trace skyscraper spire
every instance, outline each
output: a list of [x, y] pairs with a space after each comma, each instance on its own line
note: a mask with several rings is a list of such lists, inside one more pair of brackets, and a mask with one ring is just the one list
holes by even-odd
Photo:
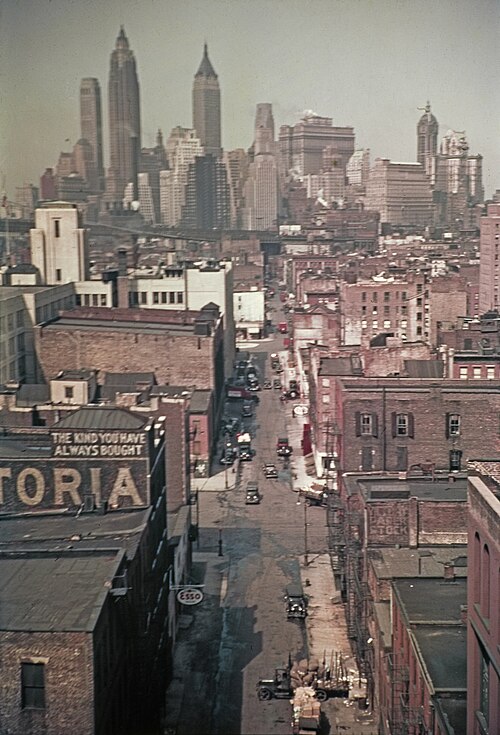
[[123, 26], [121, 25], [115, 48], [111, 54], [108, 88], [109, 112], [110, 158], [108, 193], [116, 204], [122, 201], [125, 187], [131, 181], [134, 185], [134, 190], [137, 191], [137, 176], [141, 146], [141, 131], [139, 86], [134, 55], [130, 48]]
[[221, 122], [220, 89], [217, 75], [208, 57], [208, 46], [205, 42], [203, 57], [194, 79], [192, 95], [193, 107], [193, 126], [204, 148], [206, 154], [211, 154], [217, 156], [221, 156]]

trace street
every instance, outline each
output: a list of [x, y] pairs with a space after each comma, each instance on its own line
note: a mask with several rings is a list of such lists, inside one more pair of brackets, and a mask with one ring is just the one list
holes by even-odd
[[[256, 685], [259, 678], [271, 678], [275, 668], [286, 664], [289, 656], [302, 658], [308, 654], [305, 622], [287, 620], [284, 601], [285, 588], [288, 584], [300, 582], [300, 557], [304, 555], [306, 538], [310, 554], [325, 552], [326, 545], [326, 512], [324, 508], [309, 508], [305, 532], [305, 507], [291, 487], [291, 471], [275, 453], [276, 437], [287, 435], [286, 422], [295, 420], [285, 415], [290, 404], [279, 400], [280, 390], [259, 391], [260, 400], [253, 417], [244, 424], [251, 430], [256, 455], [251, 462], [241, 462], [238, 472], [224, 468], [200, 487], [198, 508], [200, 529], [197, 557], [207, 557], [214, 570], [211, 588], [206, 587], [206, 600], [192, 612], [193, 620], [181, 645], [194, 654], [189, 689], [183, 688], [183, 704], [176, 731], [177, 735], [220, 733], [277, 734], [290, 732], [290, 705], [287, 700], [257, 701]], [[262, 497], [260, 505], [245, 505], [245, 485], [248, 480], [257, 480]], [[280, 336], [276, 341], [266, 343], [266, 353], [255, 353], [262, 382], [266, 354], [283, 345]], [[277, 480], [265, 479], [261, 469], [264, 462], [275, 462], [279, 471]], [[266, 375], [271, 375], [267, 360]]]

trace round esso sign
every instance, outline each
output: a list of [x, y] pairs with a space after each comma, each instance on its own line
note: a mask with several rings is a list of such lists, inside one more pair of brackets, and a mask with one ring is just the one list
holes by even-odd
[[203, 594], [202, 590], [192, 587], [187, 587], [178, 591], [177, 595], [177, 599], [181, 604], [186, 605], [195, 605], [200, 603], [203, 599]]

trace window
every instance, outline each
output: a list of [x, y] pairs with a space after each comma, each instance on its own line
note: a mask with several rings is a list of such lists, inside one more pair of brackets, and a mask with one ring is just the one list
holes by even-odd
[[418, 294], [422, 293], [423, 287], [423, 285], [421, 284], [417, 284], [416, 289]]
[[166, 304], [167, 302], [167, 292], [161, 292], [161, 302], [162, 304]]
[[451, 450], [449, 456], [449, 467], [450, 471], [460, 471], [461, 467], [461, 462], [462, 450]]
[[326, 394], [322, 395], [322, 403], [325, 404], [329, 404], [330, 402], [330, 396], [329, 394]]
[[153, 292], [153, 304], [159, 304], [159, 292]]
[[361, 454], [361, 471], [371, 471], [373, 467], [373, 451], [371, 447], [365, 446], [367, 447], [362, 447]]
[[495, 378], [495, 367], [493, 366], [487, 366], [486, 369], [486, 378], [490, 380]]
[[56, 281], [60, 282], [62, 277], [61, 269], [56, 269]]
[[378, 298], [378, 294], [377, 292], [373, 292], [372, 295], [372, 300], [373, 302], [377, 302]]
[[373, 320], [372, 323], [372, 328], [373, 330], [378, 329], [378, 320]]
[[401, 293], [401, 297], [403, 301], [406, 301], [407, 299], [407, 293], [406, 291], [402, 291]]
[[490, 617], [490, 553], [486, 543], [483, 547], [481, 563], [481, 600], [480, 604], [482, 617], [489, 619]]
[[41, 709], [45, 708], [45, 684], [44, 663], [21, 663], [21, 673], [22, 705], [23, 708], [36, 708]]
[[480, 674], [479, 697], [479, 708], [481, 716], [481, 719], [484, 723], [486, 732], [489, 726], [489, 691], [490, 687], [489, 676], [489, 660], [484, 650], [481, 645], [479, 652], [480, 656]]
[[473, 596], [473, 600], [475, 604], [480, 604], [481, 584], [481, 541], [478, 533], [476, 531], [474, 538], [474, 554], [472, 568], [477, 572], [472, 576]]
[[476, 379], [481, 379], [482, 375], [482, 371], [481, 367], [473, 367], [473, 378]]
[[378, 437], [378, 416], [374, 413], [356, 412], [355, 417], [355, 430], [356, 436], [369, 436]]
[[169, 292], [169, 303], [171, 304], [175, 303], [175, 293], [173, 292]]
[[328, 388], [329, 386], [330, 388], [330, 382], [329, 378], [322, 378], [321, 384], [322, 382], [322, 387]]
[[147, 300], [147, 292], [140, 292], [140, 303], [144, 305], [148, 303]]
[[391, 327], [391, 323], [390, 319], [385, 319], [383, 325], [385, 330], [386, 329], [390, 329]]
[[23, 324], [23, 311], [19, 311], [17, 312], [16, 313], [16, 324], [17, 328], [22, 328]]
[[384, 292], [384, 300], [385, 302], [389, 302], [390, 300], [390, 292]]
[[59, 238], [60, 236], [60, 220], [56, 220], [58, 219], [54, 220], [54, 234], [55, 238]]
[[416, 304], [417, 302], [417, 307], [421, 307], [423, 301], [421, 297], [419, 297], [418, 299], [417, 297]]
[[397, 463], [396, 467], [397, 471], [406, 471], [408, 467], [408, 448], [405, 446], [399, 446], [395, 448], [397, 453], [396, 459], [396, 463]]
[[459, 372], [459, 376], [461, 380], [467, 380], [468, 378], [468, 368], [466, 367], [460, 367]]
[[378, 312], [377, 307], [378, 306], [374, 306], [372, 309], [372, 313], [373, 315], [377, 315]]
[[362, 329], [366, 329], [367, 327], [367, 321], [366, 319], [362, 319], [361, 322], [361, 327]]
[[384, 315], [387, 316], [390, 314], [390, 306], [386, 305], [384, 307]]
[[362, 308], [362, 315], [366, 315], [366, 305], [363, 305]]
[[461, 420], [459, 414], [453, 414], [449, 413], [451, 414], [447, 414], [446, 421], [447, 419], [447, 434], [446, 432], [447, 437], [452, 436], [460, 436], [460, 428]]
[[184, 300], [183, 299], [183, 292], [177, 292], [177, 302], [178, 304], [182, 304]]
[[92, 294], [92, 306], [93, 306], [97, 307], [99, 302], [98, 299], [99, 294]]
[[107, 299], [106, 294], [101, 294], [100, 297], [100, 303], [101, 307], [105, 307], [107, 304]]
[[72, 399], [74, 396], [74, 388], [70, 386], [65, 386], [64, 390], [65, 394], [65, 398], [70, 399]]
[[362, 301], [366, 301], [366, 292], [362, 292], [361, 297]]
[[400, 413], [392, 412], [392, 434], [393, 438], [398, 436], [401, 437], [406, 436], [410, 438], [414, 438], [414, 417], [412, 413]]
[[422, 327], [418, 326], [416, 330], [416, 332], [417, 336], [421, 336], [422, 334]]

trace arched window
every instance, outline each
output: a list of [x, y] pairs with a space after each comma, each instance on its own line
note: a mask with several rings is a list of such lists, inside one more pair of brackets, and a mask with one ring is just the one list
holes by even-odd
[[476, 604], [480, 604], [481, 586], [481, 541], [478, 533], [476, 531], [474, 538], [474, 544], [472, 565], [473, 573], [473, 602]]
[[490, 556], [488, 546], [485, 544], [483, 548], [481, 571], [481, 612], [484, 618], [490, 618]]

